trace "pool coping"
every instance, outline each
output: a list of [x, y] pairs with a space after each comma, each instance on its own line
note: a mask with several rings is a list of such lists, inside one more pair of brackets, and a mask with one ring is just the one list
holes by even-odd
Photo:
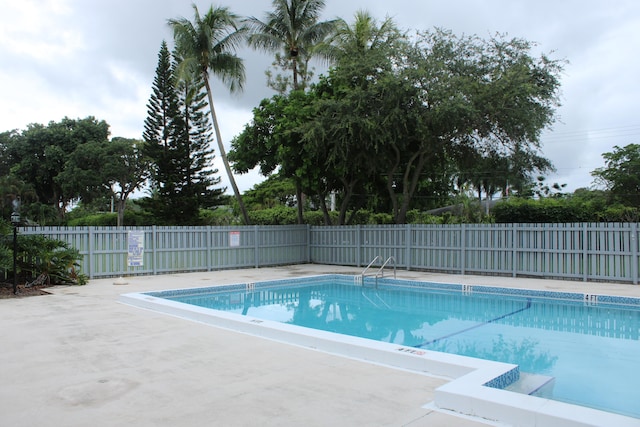
[[[158, 294], [172, 292], [197, 293], [200, 288], [121, 294], [118, 299], [121, 303], [177, 317], [271, 340], [419, 373], [447, 378], [452, 380], [436, 389], [434, 403], [439, 408], [486, 419], [521, 426], [595, 426], [600, 425], [637, 426], [639, 421], [635, 418], [540, 397], [517, 393], [498, 388], [513, 381], [513, 376], [519, 374], [517, 365], [490, 361], [343, 335], [324, 331], [310, 329], [186, 304], [161, 298]], [[248, 288], [272, 287], [279, 282], [290, 283], [296, 279], [325, 278], [330, 275], [312, 275], [253, 283], [239, 283], [232, 285], [212, 286], [220, 291], [244, 286]], [[520, 296], [533, 293], [540, 297], [554, 297], [548, 294], [568, 294], [561, 292], [503, 288], [481, 285], [473, 285], [476, 290], [495, 294], [499, 290]], [[463, 285], [444, 283], [401, 280], [407, 282], [435, 284], [443, 288], [472, 291]], [[589, 303], [590, 299], [582, 297], [580, 293], [571, 292], [568, 299]], [[610, 297], [624, 299], [629, 303], [640, 304], [640, 298], [622, 297]], [[602, 302], [613, 302], [605, 298]], [[504, 378], [505, 384], [499, 384]], [[349, 275], [333, 275], [353, 277]]]

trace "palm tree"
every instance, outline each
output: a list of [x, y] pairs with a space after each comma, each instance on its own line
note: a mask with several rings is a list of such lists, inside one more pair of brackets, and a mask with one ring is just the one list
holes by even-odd
[[325, 5], [325, 0], [273, 0], [273, 11], [267, 13], [265, 22], [253, 17], [246, 18], [246, 22], [251, 34], [248, 39], [249, 44], [255, 48], [270, 52], [278, 53], [284, 51], [285, 56], [291, 63], [293, 83], [293, 91], [304, 87], [305, 81], [300, 82], [299, 78], [307, 74], [300, 72], [300, 60], [304, 68], [313, 54], [313, 48], [331, 34], [334, 29], [337, 20], [318, 22], [319, 16]]
[[184, 18], [168, 20], [168, 24], [173, 30], [176, 49], [182, 59], [178, 69], [178, 74], [187, 75], [191, 73], [198, 73], [202, 76], [208, 96], [208, 100], [219, 152], [242, 214], [245, 225], [249, 223], [249, 218], [236, 183], [223, 145], [219, 126], [214, 106], [209, 74], [219, 77], [232, 93], [242, 89], [245, 77], [244, 66], [241, 58], [235, 55], [235, 51], [244, 40], [246, 29], [238, 25], [239, 18], [225, 7], [210, 7], [205, 16], [200, 15], [194, 3], [194, 21], [192, 22]]
[[372, 51], [386, 46], [403, 37], [401, 33], [392, 19], [388, 17], [379, 25], [369, 12], [364, 10], [359, 10], [355, 13], [354, 22], [350, 25], [345, 21], [341, 19], [336, 21], [334, 34], [317, 48], [317, 53], [329, 58], [337, 60], [345, 56], [352, 56], [355, 54], [366, 54], [367, 51]]

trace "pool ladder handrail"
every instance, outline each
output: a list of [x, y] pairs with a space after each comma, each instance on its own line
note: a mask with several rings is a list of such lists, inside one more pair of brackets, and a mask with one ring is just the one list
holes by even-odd
[[366, 276], [366, 273], [369, 268], [371, 268], [374, 263], [379, 260], [382, 260], [382, 257], [379, 255], [377, 255], [368, 265], [362, 272], [360, 276], [363, 278]]
[[393, 270], [394, 280], [396, 277], [396, 262], [394, 257], [390, 256], [383, 264], [378, 271], [378, 272], [375, 277], [384, 277], [384, 269], [387, 265], [388, 263], [392, 261], [393, 263]]
[[[371, 276], [374, 276], [376, 280], [375, 282], [375, 286], [377, 289], [377, 279], [380, 277], [384, 277], [384, 270], [388, 263], [392, 261], [393, 263], [393, 272], [394, 280], [396, 277], [396, 262], [394, 257], [390, 255], [378, 270]], [[381, 255], [377, 255], [368, 265], [363, 271], [360, 276], [360, 280], [363, 287], [364, 285], [364, 279], [366, 275], [367, 270], [371, 268], [375, 262], [382, 259]]]

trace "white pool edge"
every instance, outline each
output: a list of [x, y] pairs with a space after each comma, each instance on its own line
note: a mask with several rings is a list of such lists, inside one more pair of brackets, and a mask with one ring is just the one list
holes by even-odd
[[514, 369], [515, 365], [420, 349], [317, 330], [195, 306], [140, 293], [121, 294], [118, 301], [124, 304], [272, 340], [425, 374], [450, 378], [453, 380], [435, 390], [435, 405], [439, 408], [516, 426], [531, 427], [575, 427], [594, 426], [639, 427], [639, 419], [580, 406], [484, 386], [488, 382]]

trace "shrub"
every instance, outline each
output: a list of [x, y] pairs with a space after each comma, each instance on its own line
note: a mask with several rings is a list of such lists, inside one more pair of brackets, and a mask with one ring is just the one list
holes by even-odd
[[12, 243], [12, 229], [9, 223], [3, 220], [0, 220], [0, 277], [7, 277], [7, 273], [13, 268]]
[[[90, 213], [85, 215], [80, 216], [67, 220], [67, 226], [117, 226], [117, 213]], [[137, 226], [154, 225], [154, 218], [148, 213], [143, 211], [137, 212], [129, 211], [125, 211], [123, 225], [128, 226]]]
[[640, 218], [640, 209], [619, 204], [613, 205], [605, 205], [603, 197], [596, 193], [594, 197], [585, 197], [583, 193], [575, 197], [559, 198], [548, 198], [537, 200], [513, 198], [499, 203], [493, 208], [492, 214], [496, 223], [564, 223], [587, 222], [638, 222]]
[[608, 207], [604, 209], [598, 213], [599, 220], [603, 222], [640, 222], [640, 211], [638, 208], [619, 205], [614, 205]]
[[0, 272], [3, 272], [5, 276], [8, 271], [12, 269], [12, 251], [7, 244], [4, 243], [4, 241], [0, 241]]
[[221, 206], [214, 209], [201, 209], [199, 212], [199, 220], [200, 224], [207, 226], [224, 226], [238, 224], [239, 222], [239, 217], [234, 214], [233, 210], [225, 206]]
[[96, 213], [94, 214], [88, 214], [84, 216], [72, 219], [70, 219], [67, 223], [68, 226], [117, 226], [117, 214], [113, 213]]
[[387, 213], [372, 213], [369, 217], [368, 223], [371, 224], [393, 224], [395, 223], [392, 215]]
[[596, 217], [594, 213], [588, 207], [585, 203], [573, 202], [569, 199], [548, 198], [537, 200], [513, 198], [507, 201], [501, 201], [493, 208], [492, 213], [496, 223], [565, 223], [594, 221]]
[[258, 211], [253, 211], [249, 212], [249, 216], [251, 224], [260, 225], [282, 225], [297, 224], [297, 214], [296, 209], [283, 206], [279, 206], [273, 208], [265, 209]]
[[[303, 215], [304, 221], [307, 224], [314, 226], [322, 226], [326, 225], [324, 215], [322, 211], [305, 211]], [[329, 213], [331, 223], [329, 225], [336, 224], [337, 220], [338, 213], [334, 211]]]
[[71, 247], [65, 242], [38, 235], [23, 236], [18, 237], [18, 271], [24, 280], [29, 278], [38, 280], [49, 285], [64, 284], [86, 284], [87, 277], [79, 272], [79, 261], [82, 257], [77, 249]]

